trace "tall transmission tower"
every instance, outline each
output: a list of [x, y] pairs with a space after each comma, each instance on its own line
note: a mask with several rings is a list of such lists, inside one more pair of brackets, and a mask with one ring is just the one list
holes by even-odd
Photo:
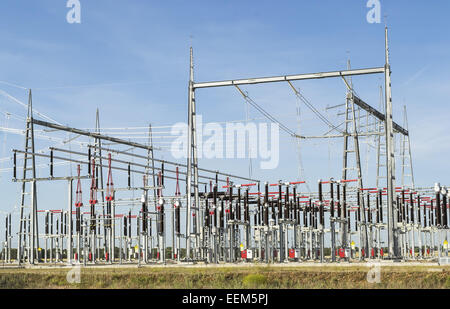
[[[348, 180], [349, 172], [353, 171], [358, 180], [356, 190], [363, 188], [360, 153], [358, 129], [356, 116], [353, 85], [350, 77], [349, 81], [344, 80], [348, 88], [345, 106], [345, 123], [344, 140], [343, 161], [342, 180]], [[347, 232], [349, 223], [345, 223], [345, 219], [349, 222], [350, 212], [345, 213], [347, 210], [344, 204], [344, 209], [341, 213], [340, 236], [341, 240], [341, 244], [344, 248], [348, 248], [348, 237]], [[361, 207], [361, 214], [363, 234], [363, 244], [359, 244], [365, 248], [365, 254], [368, 255], [368, 250], [367, 231], [365, 223], [365, 216], [364, 199], [360, 197], [358, 206]], [[349, 154], [354, 154], [354, 166], [350, 166], [349, 161]], [[349, 71], [351, 68], [350, 61], [349, 59], [347, 65]], [[344, 184], [343, 190], [346, 190], [347, 184]], [[352, 141], [350, 144], [350, 136]]]
[[[414, 180], [414, 176], [412, 159], [412, 155], [410, 139], [410, 134], [406, 135], [402, 135], [401, 146], [402, 168], [402, 186], [406, 188], [414, 189], [415, 184]], [[409, 133], [408, 120], [406, 106], [404, 106], [404, 127]]]
[[[27, 184], [26, 180], [28, 175], [28, 171], [31, 171], [31, 176], [34, 180], [36, 177], [36, 164], [34, 155], [29, 155], [29, 153], [35, 154], [34, 128], [33, 121], [32, 96], [32, 91], [29, 89], [28, 106], [25, 137], [25, 150], [23, 167], [20, 211], [17, 260], [19, 264], [22, 262], [24, 252], [23, 247], [26, 244], [27, 234], [25, 227], [27, 221], [31, 232], [29, 236], [29, 243], [27, 255], [29, 264], [34, 264], [35, 258], [37, 255], [39, 244], [37, 214], [37, 202], [36, 181], [31, 181], [31, 192], [28, 192]], [[31, 195], [31, 206], [26, 206], [26, 195]], [[29, 215], [27, 220], [25, 212], [29, 209]], [[31, 167], [27, 164], [31, 159]], [[17, 174], [13, 176], [16, 178]]]
[[[377, 128], [378, 136], [376, 137], [377, 159], [376, 187], [377, 189], [383, 188], [387, 186], [386, 177], [384, 172], [387, 165], [386, 147], [385, 124], [383, 121], [377, 121]], [[380, 102], [379, 106], [382, 113], [385, 114], [385, 108], [384, 99], [383, 88], [384, 87], [380, 86]]]

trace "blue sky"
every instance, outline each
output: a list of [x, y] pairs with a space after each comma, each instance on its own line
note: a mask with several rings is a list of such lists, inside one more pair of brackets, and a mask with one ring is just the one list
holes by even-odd
[[[0, 5], [0, 81], [34, 89], [34, 108], [62, 123], [73, 127], [92, 128], [95, 123], [95, 108], [100, 108], [102, 127], [165, 125], [186, 121], [189, 45], [194, 45], [195, 81], [203, 81], [328, 71], [344, 69], [349, 57], [353, 68], [384, 66], [384, 24], [369, 24], [366, 20], [366, 1], [215, 1], [129, 1], [82, 0], [81, 24], [67, 24], [66, 0], [27, 1], [23, 0], [3, 0]], [[436, 181], [447, 184], [450, 167], [446, 162], [450, 148], [448, 141], [449, 123], [447, 109], [450, 92], [450, 44], [448, 36], [450, 5], [448, 1], [397, 1], [381, 1], [382, 15], [387, 15], [390, 32], [394, 119], [401, 124], [403, 104], [407, 106], [417, 186], [431, 186]], [[342, 147], [339, 141], [303, 143], [302, 153], [306, 179], [314, 185], [318, 178], [340, 177]], [[244, 102], [234, 88], [200, 90], [197, 94], [198, 113], [202, 114], [205, 122], [240, 120], [245, 118]], [[287, 85], [259, 85], [244, 87], [254, 100], [290, 127], [296, 128], [295, 108], [296, 100]], [[340, 80], [296, 82], [309, 100], [320, 109], [345, 102], [345, 85]], [[298, 179], [296, 146], [291, 138], [282, 135], [279, 168], [271, 171], [253, 170], [254, 177], [269, 181]], [[361, 97], [373, 106], [378, 106], [381, 76], [354, 77], [354, 86]], [[10, 211], [17, 202], [18, 185], [10, 183], [10, 173], [1, 173], [2, 213]], [[246, 175], [248, 160], [219, 161], [215, 160], [201, 160], [202, 166]], [[327, 129], [304, 108], [303, 130], [317, 136]], [[23, 147], [23, 137], [14, 135], [2, 135], [2, 158], [10, 155], [10, 149]], [[0, 101], [1, 110], [24, 116], [26, 111], [2, 97]], [[0, 82], [1, 89], [26, 103], [26, 91]], [[0, 118], [1, 127], [24, 128], [24, 122], [10, 120], [7, 125], [3, 113]], [[375, 155], [373, 151], [363, 160], [373, 176]], [[53, 196], [43, 189], [40, 198], [49, 204], [55, 203]], [[255, 110], [251, 110], [250, 117], [261, 117]], [[168, 152], [159, 154], [166, 159], [172, 159]], [[368, 176], [368, 185], [373, 185], [375, 179]], [[6, 160], [1, 168], [10, 166]]]

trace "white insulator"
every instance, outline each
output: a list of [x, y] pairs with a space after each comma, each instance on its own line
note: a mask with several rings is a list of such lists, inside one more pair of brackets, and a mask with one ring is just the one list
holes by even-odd
[[434, 189], [436, 193], [439, 193], [440, 191], [440, 183], [435, 183]]

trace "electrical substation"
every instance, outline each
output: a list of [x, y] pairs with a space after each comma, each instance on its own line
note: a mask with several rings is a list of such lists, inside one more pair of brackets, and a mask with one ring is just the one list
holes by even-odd
[[[385, 28], [385, 63], [378, 67], [303, 74], [206, 82], [195, 82], [192, 47], [190, 53], [190, 78], [188, 88], [188, 109], [187, 162], [177, 162], [158, 158], [156, 148], [152, 143], [152, 126], [147, 127], [149, 141], [144, 143], [103, 133], [97, 114], [96, 130], [65, 126], [45, 118], [34, 112], [32, 90], [28, 94], [28, 109], [24, 133], [24, 148], [17, 147], [11, 152], [12, 169], [11, 178], [21, 189], [17, 214], [5, 216], [5, 235], [0, 258], [5, 265], [80, 265], [134, 264], [139, 265], [204, 263], [211, 264], [240, 263], [300, 263], [305, 262], [330, 263], [390, 260], [402, 262], [413, 261], [445, 261], [448, 256], [449, 219], [448, 214], [450, 192], [440, 184], [418, 187], [414, 182], [410, 136], [406, 121], [401, 125], [392, 117], [393, 101], [391, 97], [391, 69], [389, 55], [388, 32]], [[222, 171], [203, 168], [198, 164], [197, 147], [197, 105], [196, 94], [204, 88], [234, 87], [246, 102], [271, 121], [279, 124], [284, 133], [300, 141], [310, 138], [318, 140], [333, 138], [343, 140], [342, 164], [342, 174], [338, 176], [325, 175], [315, 183], [306, 183], [304, 179], [285, 179], [274, 170], [273, 179], [255, 179]], [[268, 83], [286, 83], [296, 97], [311, 109], [335, 133], [322, 136], [304, 136], [287, 128], [250, 98], [240, 87]], [[297, 80], [341, 79], [347, 88], [342, 125], [336, 126], [328, 121], [303, 95], [294, 85]], [[355, 93], [351, 77], [366, 75], [382, 75], [385, 83], [380, 89], [381, 105], [375, 108]], [[364, 186], [368, 181], [361, 168], [360, 139], [370, 136], [377, 142], [377, 175], [375, 187]], [[51, 184], [56, 182], [65, 185], [67, 199], [65, 203], [51, 209], [37, 202], [41, 183]], [[53, 146], [40, 152], [35, 129], [51, 132], [69, 132], [74, 138], [65, 147]], [[56, 167], [63, 163], [70, 163], [77, 169], [74, 175], [60, 174]], [[68, 146], [81, 136], [87, 141], [79, 151]], [[44, 177], [38, 177], [38, 160], [47, 162]], [[394, 137], [401, 141], [401, 156], [395, 156]], [[395, 172], [395, 164], [402, 164], [402, 182]], [[367, 120], [368, 126], [361, 122], [362, 118]], [[136, 176], [140, 182], [131, 181]], [[131, 210], [130, 205], [139, 205]]]

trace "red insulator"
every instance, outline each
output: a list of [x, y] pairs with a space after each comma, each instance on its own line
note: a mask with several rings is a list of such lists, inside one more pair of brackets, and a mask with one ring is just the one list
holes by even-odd
[[77, 170], [78, 175], [78, 179], [76, 193], [75, 205], [78, 209], [79, 208], [83, 206], [82, 199], [82, 194], [81, 183], [80, 174], [81, 168], [80, 170], [80, 165], [78, 165]]
[[91, 182], [90, 194], [90, 198], [89, 202], [91, 206], [95, 206], [93, 205], [97, 204], [97, 195], [96, 178], [95, 159], [92, 159], [92, 170], [91, 177], [92, 175]]
[[112, 177], [112, 168], [111, 161], [112, 163], [111, 155], [109, 152], [108, 157], [108, 178], [106, 188], [106, 200], [109, 201], [113, 201], [114, 199], [114, 187]]

